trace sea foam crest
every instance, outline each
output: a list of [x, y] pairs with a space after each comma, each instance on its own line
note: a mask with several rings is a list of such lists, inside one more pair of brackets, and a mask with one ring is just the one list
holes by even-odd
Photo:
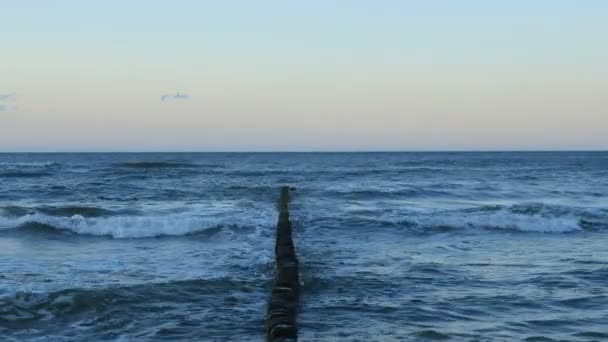
[[529, 210], [522, 210], [522, 206], [504, 207], [496, 207], [492, 209], [484, 208], [473, 211], [455, 211], [416, 216], [412, 217], [411, 221], [420, 226], [442, 226], [466, 228], [471, 227], [477, 228], [509, 230], [527, 232], [557, 233], [574, 232], [584, 230], [581, 226], [581, 213], [577, 212], [573, 209], [567, 210], [563, 208], [554, 208], [550, 206], [545, 206], [531, 205]]
[[137, 216], [87, 217], [76, 215], [69, 217], [57, 217], [38, 213], [15, 217], [0, 217], [0, 227], [4, 229], [27, 226], [27, 224], [39, 224], [50, 226], [50, 229], [65, 230], [78, 234], [101, 236], [109, 236], [115, 238], [142, 238], [164, 236], [178, 236], [198, 233], [213, 228], [225, 226], [262, 228], [272, 226], [274, 219], [272, 213], [265, 213], [259, 210], [255, 212], [243, 211], [205, 216], [188, 213], [161, 215]]
[[482, 214], [448, 215], [440, 217], [423, 220], [425, 224], [442, 225], [460, 227], [474, 227], [494, 229], [514, 230], [528, 232], [538, 232], [549, 233], [554, 232], [559, 233], [579, 231], [583, 229], [579, 225], [580, 219], [574, 216], [556, 217], [544, 217], [540, 215], [526, 215], [510, 213], [505, 211], [495, 212], [496, 213]]

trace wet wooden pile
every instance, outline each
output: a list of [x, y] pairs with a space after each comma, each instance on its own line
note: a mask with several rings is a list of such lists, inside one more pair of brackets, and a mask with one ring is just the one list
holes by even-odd
[[290, 188], [285, 186], [281, 188], [280, 198], [278, 205], [279, 213], [276, 234], [275, 256], [276, 262], [276, 273], [266, 314], [267, 337], [268, 341], [288, 341], [297, 339], [297, 326], [296, 322], [300, 283], [299, 278], [299, 266], [292, 237], [292, 226], [289, 216], [289, 194]]

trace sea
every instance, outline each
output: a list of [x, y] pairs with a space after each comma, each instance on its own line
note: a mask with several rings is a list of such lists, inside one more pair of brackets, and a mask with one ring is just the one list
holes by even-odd
[[299, 341], [608, 341], [608, 152], [380, 152], [376, 153], [24, 153], [0, 154], [0, 341], [265, 341], [265, 311], [274, 275], [274, 241], [279, 190], [284, 185], [292, 186], [290, 209], [302, 283], [298, 322]]

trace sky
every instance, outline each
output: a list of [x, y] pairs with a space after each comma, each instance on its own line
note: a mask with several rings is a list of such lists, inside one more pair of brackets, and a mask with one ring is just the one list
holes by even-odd
[[608, 1], [522, 0], [443, 0], [309, 0], [303, 1], [275, 0], [169, 1], [141, 0], [0, 0], [0, 151], [363, 151], [386, 150], [424, 151], [433, 150], [608, 150]]

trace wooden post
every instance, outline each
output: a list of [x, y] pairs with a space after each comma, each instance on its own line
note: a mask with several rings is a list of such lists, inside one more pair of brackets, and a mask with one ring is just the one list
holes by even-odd
[[289, 187], [283, 186], [281, 190], [278, 206], [279, 213], [276, 234], [275, 254], [276, 266], [276, 271], [275, 280], [272, 289], [267, 311], [266, 321], [267, 331], [267, 341], [274, 341], [297, 340], [297, 328], [296, 321], [299, 298], [299, 266], [292, 237], [292, 228], [289, 216]]

